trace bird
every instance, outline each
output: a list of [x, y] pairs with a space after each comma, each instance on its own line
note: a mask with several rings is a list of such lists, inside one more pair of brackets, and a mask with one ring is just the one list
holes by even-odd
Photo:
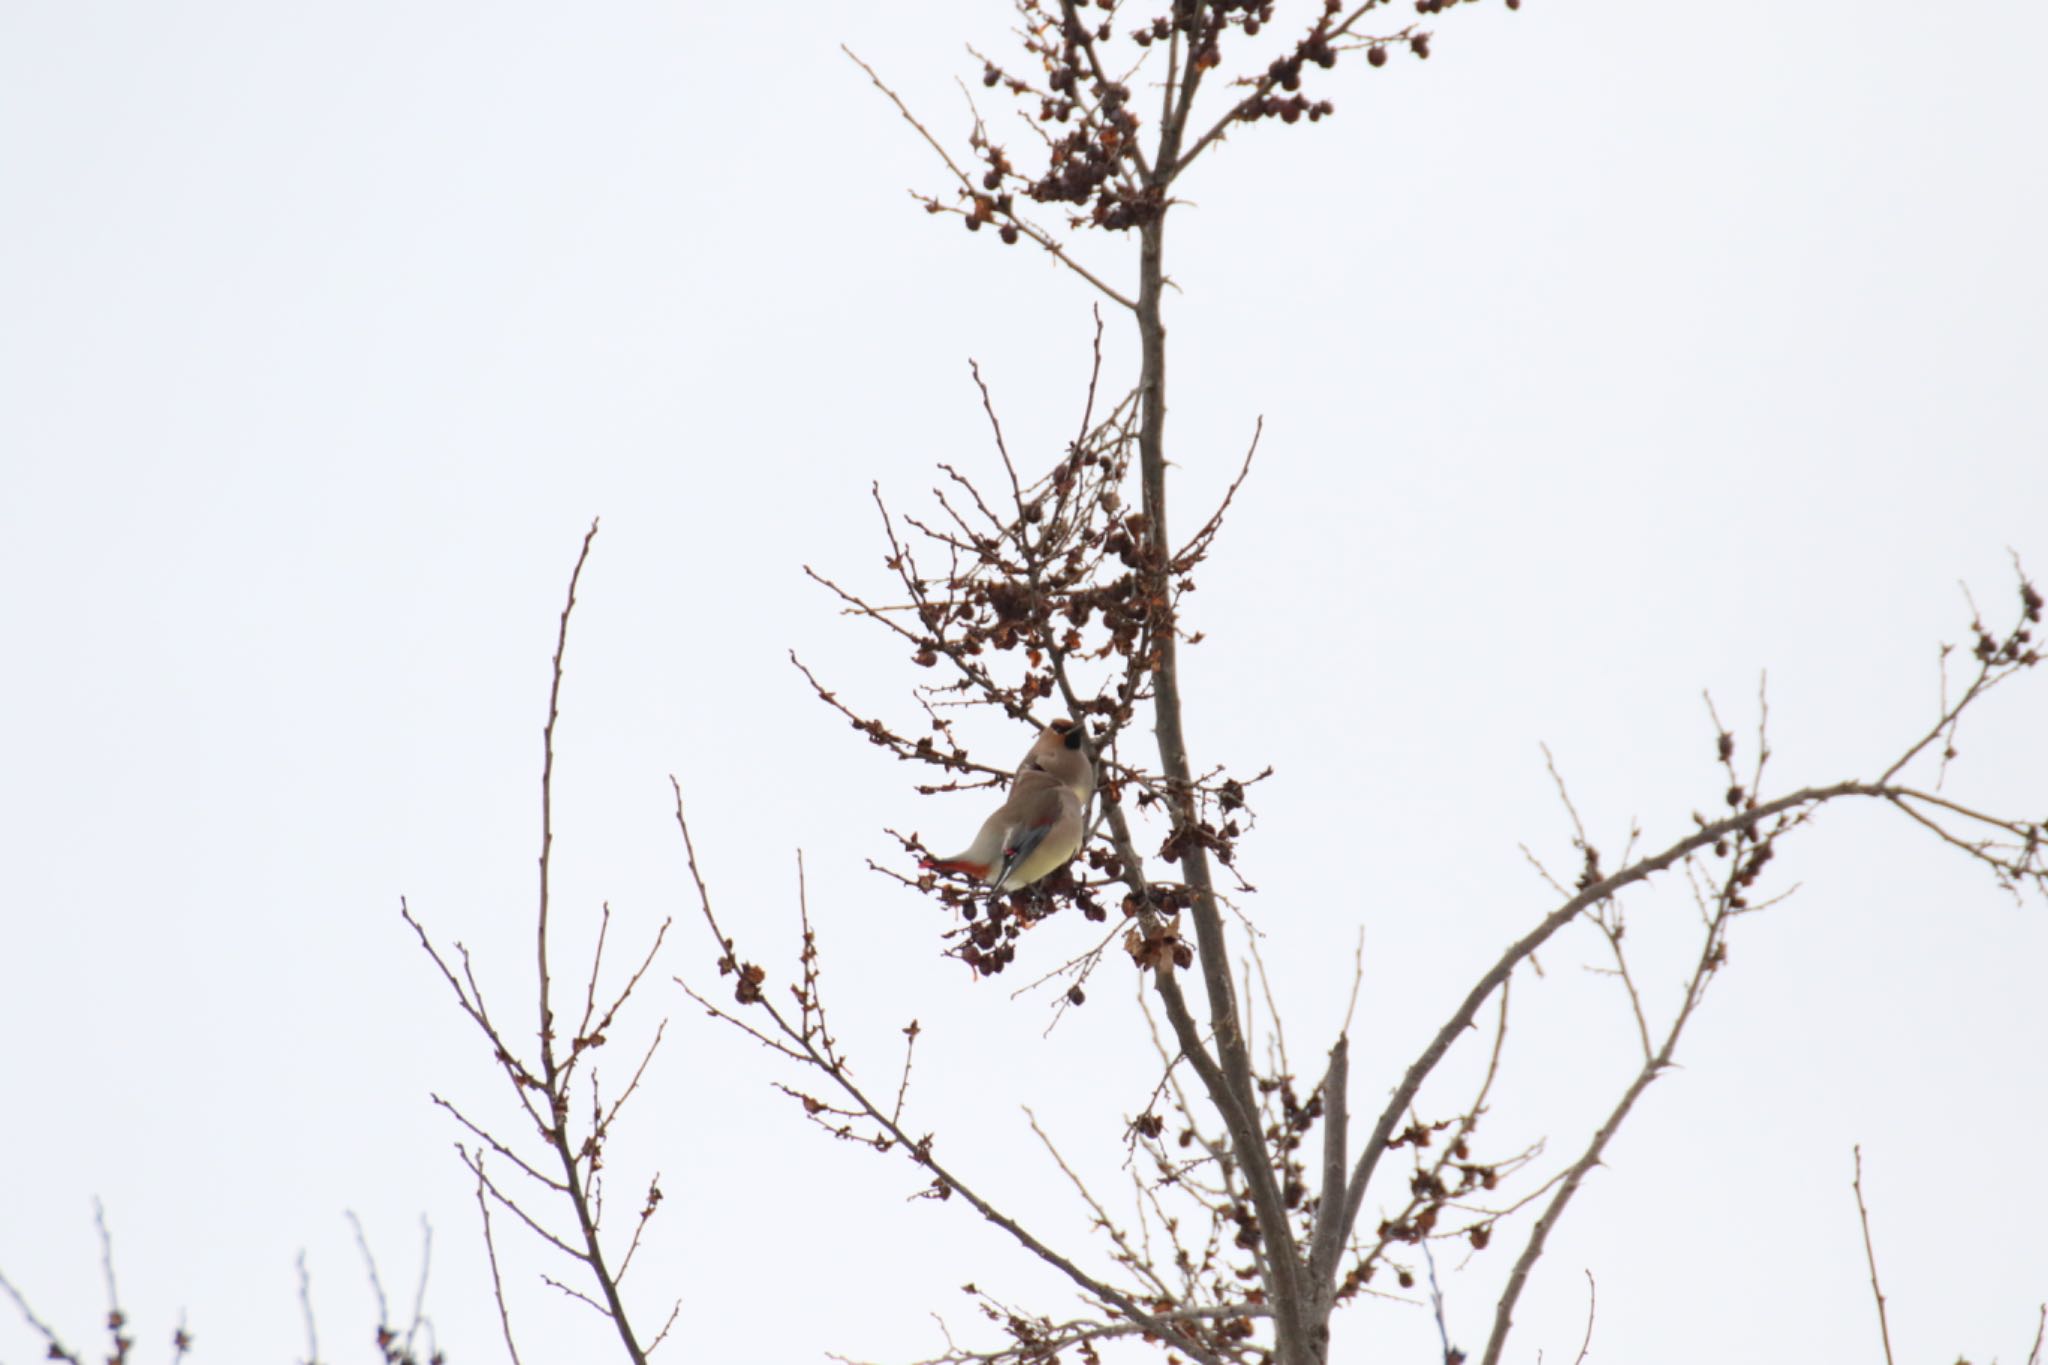
[[1094, 766], [1084, 746], [1085, 730], [1073, 721], [1054, 720], [1037, 738], [1017, 770], [1004, 804], [989, 816], [968, 848], [952, 857], [920, 860], [920, 868], [946, 872], [963, 872], [998, 892], [1023, 888], [1065, 866], [1080, 851], [1084, 834], [1083, 810], [1094, 789]]

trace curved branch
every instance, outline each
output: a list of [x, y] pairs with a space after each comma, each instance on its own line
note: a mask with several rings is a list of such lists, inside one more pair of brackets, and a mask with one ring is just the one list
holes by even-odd
[[1488, 999], [1530, 955], [1584, 910], [1670, 867], [1693, 852], [1785, 812], [1814, 807], [1849, 796], [1896, 802], [1904, 798], [1952, 804], [1915, 789], [1853, 780], [1820, 787], [1808, 787], [1707, 825], [1657, 854], [1639, 860], [1609, 876], [1592, 883], [1547, 915], [1535, 928], [1514, 943], [1481, 978], [1408, 1069], [1383, 1110], [1353, 1168], [1345, 1198], [1339, 1241], [1348, 1241], [1377, 1166], [1400, 1120], [1425, 1082]]
[[[755, 990], [744, 1002], [765, 1011], [779, 1032], [809, 1066], [826, 1076], [873, 1124], [934, 1176], [945, 1190], [959, 1194], [980, 1215], [1088, 1293], [1157, 1336], [1176, 1343], [1191, 1356], [1210, 1365], [1223, 1365], [1222, 1360], [1171, 1320], [1148, 1311], [1123, 1292], [1086, 1272], [974, 1191], [932, 1156], [930, 1140], [913, 1139], [892, 1115], [881, 1108], [849, 1076], [841, 1059], [820, 1050], [811, 1032], [792, 1025], [766, 994]], [[734, 950], [715, 917], [683, 808], [679, 782], [671, 778], [676, 800], [675, 815], [685, 846], [686, 857], [702, 915], [729, 963], [739, 966]]]

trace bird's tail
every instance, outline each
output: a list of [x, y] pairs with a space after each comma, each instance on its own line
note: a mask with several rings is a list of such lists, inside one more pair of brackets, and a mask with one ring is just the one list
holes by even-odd
[[975, 861], [971, 859], [957, 857], [944, 859], [921, 859], [918, 866], [922, 869], [965, 873], [977, 880], [986, 881], [991, 870], [989, 863]]

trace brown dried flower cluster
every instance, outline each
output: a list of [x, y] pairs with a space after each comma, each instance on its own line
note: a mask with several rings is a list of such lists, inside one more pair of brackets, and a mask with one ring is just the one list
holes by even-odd
[[[1187, 965], [1192, 953], [1161, 925], [1193, 902], [1187, 884], [1147, 875], [1134, 823], [1151, 815], [1166, 821], [1155, 856], [1172, 866], [1197, 844], [1228, 866], [1251, 817], [1245, 791], [1264, 774], [1240, 780], [1217, 770], [1180, 788], [1127, 753], [1118, 740], [1150, 702], [1166, 636], [1178, 633], [1178, 611], [1217, 535], [1238, 483], [1204, 524], [1180, 545], [1164, 549], [1140, 509], [1133, 468], [1135, 394], [1098, 416], [1092, 383], [1076, 436], [1043, 476], [1027, 483], [1012, 460], [986, 384], [980, 387], [1004, 474], [1001, 494], [988, 493], [951, 466], [943, 466], [933, 516], [894, 515], [876, 492], [899, 596], [878, 601], [807, 568], [850, 612], [880, 623], [900, 639], [914, 668], [938, 675], [914, 687], [923, 726], [918, 734], [858, 711], [805, 670], [815, 690], [871, 742], [935, 771], [918, 789], [926, 794], [1005, 781], [1010, 763], [976, 761], [955, 738], [956, 721], [965, 709], [989, 708], [1020, 722], [1020, 736], [1061, 714], [1082, 720], [1098, 767], [1098, 838], [1071, 867], [1025, 889], [983, 901], [976, 890], [930, 873], [895, 874], [959, 916], [951, 951], [983, 975], [1000, 972], [1014, 960], [1021, 935], [1069, 904], [1097, 923], [1115, 911], [1135, 925], [1123, 941], [1136, 962]], [[930, 852], [917, 836], [898, 836], [913, 861]], [[1099, 320], [1095, 377], [1101, 372]]]

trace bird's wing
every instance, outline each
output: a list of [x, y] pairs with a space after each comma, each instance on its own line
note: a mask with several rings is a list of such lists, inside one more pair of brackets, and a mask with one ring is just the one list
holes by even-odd
[[1050, 774], [1031, 769], [1020, 776], [999, 815], [1004, 818], [1005, 832], [1000, 861], [989, 879], [997, 890], [1020, 887], [1036, 880], [1070, 860], [1078, 848], [1080, 832], [1080, 805], [1071, 789]]

